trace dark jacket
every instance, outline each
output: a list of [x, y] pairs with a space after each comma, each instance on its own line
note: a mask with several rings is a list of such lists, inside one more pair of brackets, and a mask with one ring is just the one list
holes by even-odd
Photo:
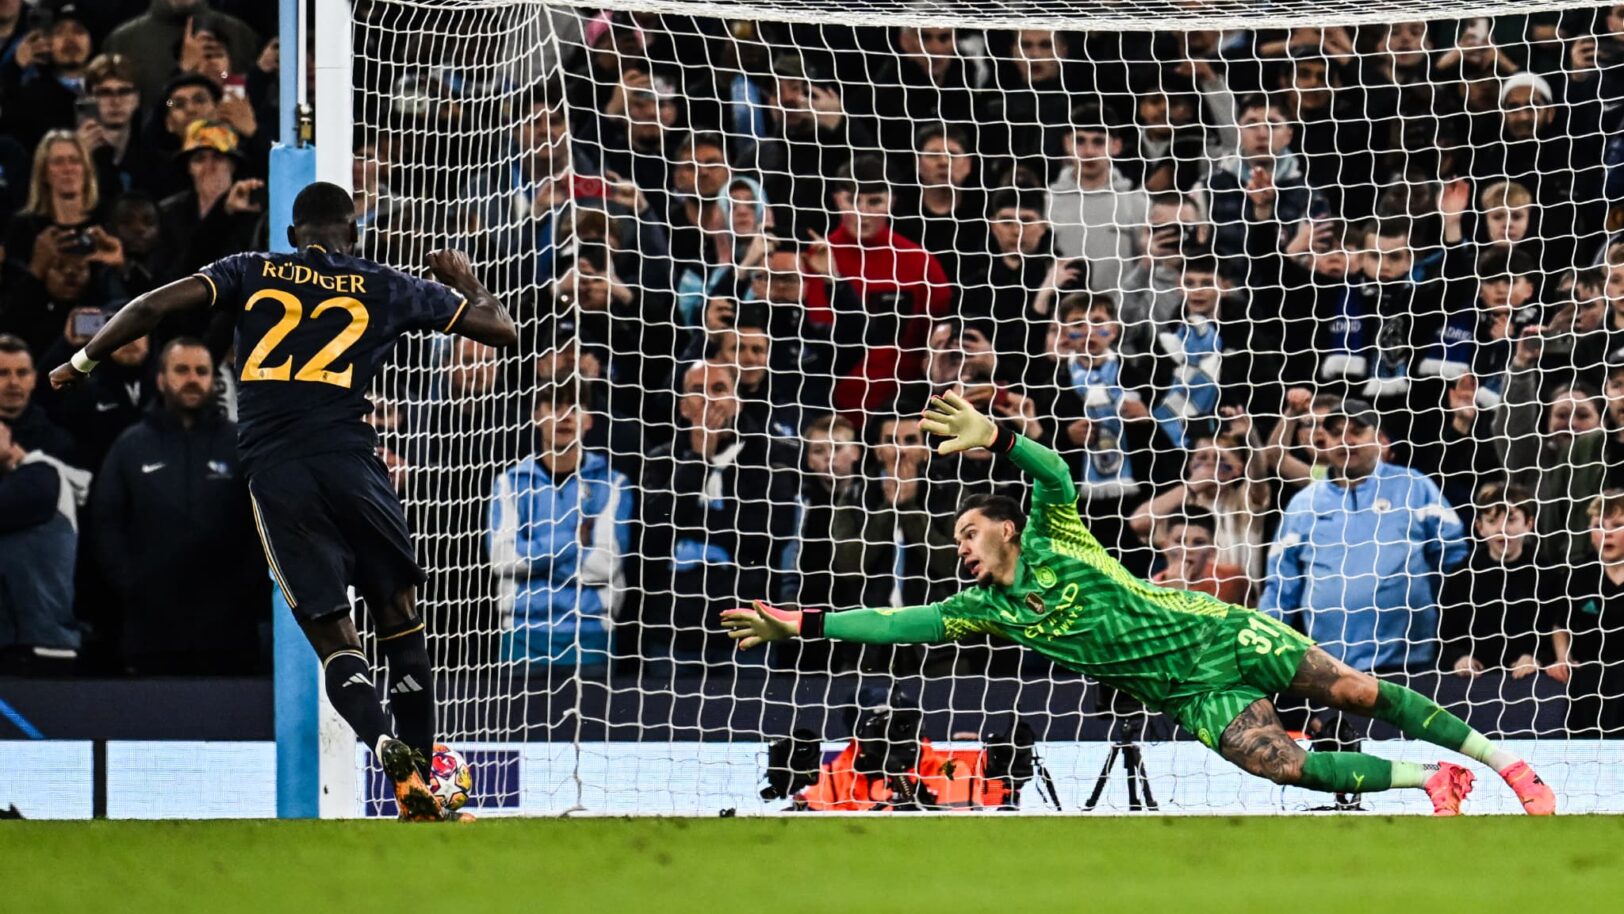
[[0, 421], [10, 426], [15, 443], [26, 451], [40, 450], [68, 464], [82, 466], [79, 451], [71, 435], [51, 420], [39, 403], [31, 403], [14, 419]]
[[176, 416], [156, 406], [115, 442], [102, 468], [94, 493], [93, 546], [106, 575], [121, 599], [124, 616], [122, 646], [125, 655], [254, 649], [257, 624], [269, 614], [269, 586], [262, 550], [255, 536], [246, 483], [239, 466], [235, 424], [215, 413], [205, 414], [188, 430]]
[[[642, 580], [649, 591], [674, 590], [677, 598], [670, 602], [679, 645], [686, 649], [700, 647], [699, 627], [715, 630], [718, 624], [708, 604], [771, 597], [771, 578], [794, 531], [797, 473], [771, 466], [769, 437], [747, 424], [738, 435], [719, 449], [717, 457], [710, 462], [692, 449], [686, 428], [678, 432], [672, 445], [662, 445], [650, 455], [644, 474], [641, 548], [633, 550], [645, 563]], [[645, 610], [645, 623], [665, 622]]]
[[[150, 361], [130, 368], [108, 358], [97, 369], [78, 384], [60, 391], [45, 389], [38, 392], [39, 402], [54, 422], [68, 432], [75, 443], [84, 467], [99, 467], [115, 441], [123, 431], [138, 422], [156, 394]], [[39, 359], [42, 365], [55, 366], [68, 361], [75, 349], [62, 337]]]
[[1506, 564], [1492, 558], [1483, 544], [1475, 542], [1469, 560], [1446, 577], [1440, 594], [1439, 659], [1441, 669], [1450, 670], [1462, 656], [1472, 656], [1486, 667], [1512, 667], [1522, 655], [1538, 655], [1541, 605], [1552, 596], [1553, 575], [1547, 573], [1543, 581], [1535, 559], [1534, 541], [1530, 535], [1520, 559]]

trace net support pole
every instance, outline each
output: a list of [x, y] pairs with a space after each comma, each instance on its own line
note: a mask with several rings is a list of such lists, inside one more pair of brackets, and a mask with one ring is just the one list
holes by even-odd
[[[314, 178], [352, 191], [353, 75], [351, 41], [352, 8], [350, 0], [324, 0], [313, 5], [314, 13], [310, 24], [314, 41], [314, 125], [315, 129]], [[357, 743], [355, 734], [325, 699], [324, 690], [319, 690], [318, 745], [320, 777], [319, 810], [321, 818], [345, 818], [360, 815]]]
[[[325, 704], [319, 663], [292, 614], [283, 594], [273, 577], [273, 634], [274, 712], [277, 760], [277, 817], [282, 818], [315, 818], [321, 814], [321, 767], [318, 754], [321, 707]], [[292, 201], [300, 189], [314, 179], [314, 150], [301, 142], [297, 126], [303, 76], [301, 0], [280, 0], [279, 32], [282, 51], [280, 70], [280, 141], [272, 146], [269, 167], [270, 247], [274, 251], [289, 251], [286, 229], [291, 220]]]

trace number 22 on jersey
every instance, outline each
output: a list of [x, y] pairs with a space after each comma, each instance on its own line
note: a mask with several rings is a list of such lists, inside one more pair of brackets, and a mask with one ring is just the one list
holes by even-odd
[[348, 321], [320, 350], [294, 372], [292, 355], [285, 356], [279, 363], [268, 366], [264, 364], [276, 348], [304, 319], [303, 303], [295, 296], [282, 290], [264, 289], [251, 296], [243, 307], [248, 310], [265, 301], [274, 302], [284, 308], [281, 317], [263, 336], [244, 361], [241, 376], [242, 381], [285, 381], [292, 380], [332, 384], [346, 389], [351, 387], [353, 366], [347, 366], [341, 371], [328, 371], [328, 366], [341, 357], [365, 332], [369, 323], [369, 316], [363, 304], [355, 298], [342, 296], [324, 299], [310, 312], [309, 319], [316, 320], [331, 309], [347, 312]]

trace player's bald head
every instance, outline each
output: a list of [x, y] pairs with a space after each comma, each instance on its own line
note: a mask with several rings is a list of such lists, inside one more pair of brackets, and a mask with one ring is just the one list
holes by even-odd
[[292, 223], [288, 229], [288, 239], [295, 249], [317, 244], [334, 253], [348, 253], [358, 240], [359, 234], [355, 219], [354, 201], [350, 193], [338, 185], [328, 182], [316, 182], [306, 186], [297, 196], [292, 207]]
[[300, 191], [294, 202], [292, 212], [292, 222], [295, 227], [345, 227], [354, 220], [355, 209], [352, 195], [337, 185], [329, 182], [314, 182]]

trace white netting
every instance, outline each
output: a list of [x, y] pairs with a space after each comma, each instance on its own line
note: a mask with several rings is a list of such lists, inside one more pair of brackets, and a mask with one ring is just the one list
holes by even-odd
[[[1000, 461], [930, 456], [912, 417], [931, 393], [953, 388], [1068, 458], [1091, 529], [1134, 573], [1280, 611], [1342, 658], [1432, 693], [1493, 738], [1524, 739], [1571, 809], [1619, 809], [1600, 730], [1624, 731], [1619, 582], [1592, 548], [1592, 502], [1624, 477], [1624, 373], [1624, 244], [1612, 246], [1624, 184], [1624, 12], [1520, 3], [771, 4], [644, 2], [607, 12], [560, 3], [356, 2], [356, 148], [369, 254], [414, 269], [438, 245], [464, 248], [521, 324], [517, 355], [439, 337], [409, 342], [381, 381], [379, 419], [430, 580], [424, 588], [449, 740], [489, 754], [491, 801], [530, 811], [670, 812], [776, 808], [755, 799], [766, 740], [800, 725], [831, 741], [849, 738], [857, 708], [917, 702], [933, 740], [1008, 732], [1012, 709], [1032, 724], [1069, 809], [1084, 801], [1120, 723], [1082, 679], [1008, 643], [882, 648], [822, 643], [735, 656], [716, 623], [716, 611], [758, 598], [837, 610], [934, 602], [967, 587], [951, 541], [955, 505], [972, 493], [1026, 494], [1019, 472]], [[1249, 781], [1156, 715], [1145, 760], [1163, 808], [1203, 811], [1301, 806], [1316, 798]], [[1351, 398], [1378, 419], [1383, 465], [1312, 441], [1313, 420]], [[1288, 727], [1351, 735], [1365, 728], [1303, 707], [1285, 714]], [[1597, 525], [1605, 556], [1624, 560], [1624, 500]], [[545, 454], [566, 406], [587, 456]], [[1435, 749], [1375, 742], [1375, 753], [1429, 759]], [[1350, 490], [1323, 480], [1344, 463], [1364, 481]], [[1424, 800], [1384, 794], [1370, 803], [1396, 810]], [[1122, 806], [1120, 773], [1103, 805]]]

